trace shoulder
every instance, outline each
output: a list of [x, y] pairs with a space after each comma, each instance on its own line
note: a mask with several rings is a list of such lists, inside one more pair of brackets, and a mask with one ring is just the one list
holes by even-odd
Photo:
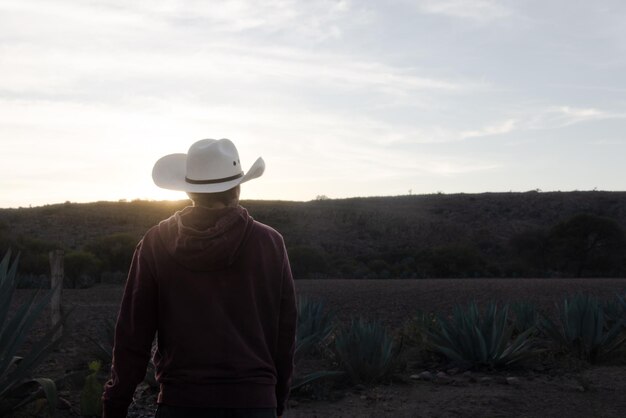
[[282, 235], [276, 230], [270, 226], [255, 220], [253, 222], [253, 231], [258, 234], [267, 236], [274, 239], [278, 239], [282, 241], [283, 239]]
[[137, 245], [135, 250], [138, 256], [143, 257], [150, 256], [157, 250], [162, 246], [159, 235], [158, 230], [158, 225], [155, 225], [148, 230], [140, 240]]
[[255, 241], [260, 242], [266, 244], [271, 243], [278, 249], [283, 249], [285, 245], [283, 236], [276, 230], [270, 226], [260, 222], [254, 220], [252, 226], [251, 236]]
[[159, 230], [159, 225], [154, 225], [147, 231], [139, 242], [138, 247], [150, 246], [154, 245], [154, 243], [158, 241], [157, 238], [159, 237], [158, 228]]

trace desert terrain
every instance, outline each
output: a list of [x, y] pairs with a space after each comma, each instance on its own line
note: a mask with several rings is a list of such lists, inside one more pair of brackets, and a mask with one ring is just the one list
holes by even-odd
[[[626, 352], [607, 363], [592, 365], [566, 358], [549, 358], [538, 361], [533, 366], [501, 371], [462, 371], [447, 367], [445, 363], [424, 362], [414, 358], [407, 351], [405, 364], [388, 383], [370, 386], [337, 385], [330, 381], [316, 383], [293, 393], [284, 417], [550, 417], [623, 417], [626, 413]], [[351, 318], [361, 316], [369, 320], [379, 320], [396, 336], [417, 310], [445, 315], [450, 313], [454, 305], [476, 300], [481, 305], [492, 300], [504, 303], [527, 301], [536, 304], [541, 311], [551, 316], [563, 297], [580, 292], [589, 293], [605, 300], [626, 292], [626, 279], [435, 279], [427, 280], [296, 280], [297, 294], [325, 301], [327, 308], [335, 312], [337, 326], [347, 323]], [[79, 416], [79, 398], [89, 362], [98, 358], [98, 349], [93, 340], [105, 342], [107, 338], [105, 320], [115, 321], [124, 287], [109, 285], [98, 285], [89, 289], [64, 289], [62, 305], [75, 307], [67, 323], [63, 342], [36, 371], [34, 375], [56, 379], [59, 389], [59, 395], [63, 400], [58, 416], [65, 417]], [[131, 407], [128, 417], [148, 417], [154, 414], [157, 389], [142, 382], [136, 393], [136, 401]], [[333, 367], [327, 360], [319, 356], [306, 359], [299, 368], [309, 370]], [[39, 334], [47, 327], [47, 318], [43, 318], [36, 326], [35, 335]], [[18, 303], [30, 290], [19, 290], [14, 302]], [[415, 379], [418, 374], [428, 371], [434, 379]], [[98, 376], [103, 382], [106, 378], [106, 370]], [[36, 411], [29, 416], [38, 416]]]

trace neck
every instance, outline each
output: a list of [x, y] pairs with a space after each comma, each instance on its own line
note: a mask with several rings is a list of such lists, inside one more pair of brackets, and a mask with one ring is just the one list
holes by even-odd
[[232, 208], [236, 208], [238, 205], [238, 201], [233, 201], [235, 202], [232, 202], [227, 205], [223, 203], [219, 202], [215, 202], [210, 204], [211, 205], [205, 205], [194, 202], [193, 201], [193, 206], [196, 207], [203, 207], [209, 209], [215, 209]]

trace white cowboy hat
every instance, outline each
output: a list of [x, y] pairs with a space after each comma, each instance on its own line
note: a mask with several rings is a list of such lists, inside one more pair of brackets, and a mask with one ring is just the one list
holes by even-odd
[[192, 144], [187, 154], [172, 154], [162, 157], [155, 163], [152, 173], [154, 183], [161, 188], [198, 193], [215, 193], [225, 191], [247, 181], [261, 176], [265, 169], [265, 164], [262, 158], [258, 158], [249, 170], [244, 175], [239, 159], [238, 151], [233, 143], [227, 139], [203, 139]]

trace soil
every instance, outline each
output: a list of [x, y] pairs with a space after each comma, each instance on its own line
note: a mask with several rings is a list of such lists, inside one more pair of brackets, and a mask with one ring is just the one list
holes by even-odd
[[[539, 363], [529, 368], [496, 372], [450, 370], [446, 364], [408, 360], [407, 366], [396, 375], [392, 383], [373, 386], [339, 386], [327, 381], [292, 394], [285, 417], [590, 417], [625, 417], [626, 410], [626, 351], [609, 364], [590, 365], [561, 358]], [[535, 303], [540, 310], [550, 314], [565, 296], [580, 292], [591, 293], [605, 300], [626, 292], [626, 279], [441, 279], [437, 280], [302, 280], [295, 282], [298, 294], [325, 301], [328, 308], [334, 311], [338, 322], [345, 323], [357, 316], [380, 321], [392, 330], [399, 330], [418, 310], [447, 315], [455, 304], [476, 300], [480, 305], [493, 299], [502, 303], [524, 301]], [[115, 321], [123, 292], [123, 287], [99, 285], [89, 289], [63, 291], [63, 305], [75, 307], [66, 324], [63, 342], [34, 373], [35, 377], [50, 377], [57, 381], [60, 396], [64, 400], [59, 417], [79, 417], [80, 392], [87, 372], [87, 364], [98, 357], [99, 350], [93, 340], [107, 342], [105, 320]], [[128, 417], [154, 417], [156, 389], [143, 382], [138, 388]], [[304, 370], [325, 367], [323, 358], [313, 358], [300, 367]], [[441, 372], [446, 375], [429, 381], [415, 379], [415, 375], [428, 370], [434, 375]], [[41, 318], [32, 335], [39, 335], [47, 328], [47, 318]], [[32, 405], [20, 416], [46, 416]], [[20, 289], [14, 299], [16, 305], [30, 292]], [[99, 375], [103, 382], [106, 378], [106, 370]]]

